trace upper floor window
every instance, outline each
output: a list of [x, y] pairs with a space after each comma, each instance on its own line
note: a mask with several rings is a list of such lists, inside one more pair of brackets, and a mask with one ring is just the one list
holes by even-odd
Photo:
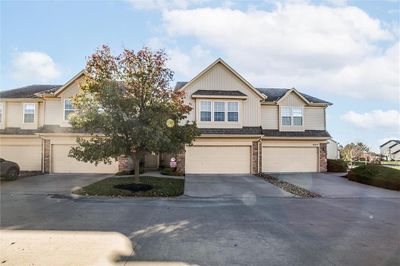
[[34, 122], [35, 112], [35, 104], [33, 103], [26, 103], [24, 104], [23, 115], [24, 115], [23, 120], [24, 123], [32, 123]]
[[0, 103], [0, 124], [3, 120], [3, 103]]
[[207, 101], [203, 100], [205, 101], [200, 101], [200, 121], [228, 122], [239, 122], [239, 102], [235, 101], [222, 101], [218, 100], [214, 101]]
[[65, 99], [64, 102], [64, 120], [68, 120], [70, 114], [75, 112], [73, 111], [75, 111], [71, 102], [69, 99]]
[[287, 126], [302, 126], [303, 124], [303, 108], [301, 107], [282, 107], [281, 110], [281, 124]]
[[200, 121], [211, 121], [211, 101], [201, 101], [200, 104]]

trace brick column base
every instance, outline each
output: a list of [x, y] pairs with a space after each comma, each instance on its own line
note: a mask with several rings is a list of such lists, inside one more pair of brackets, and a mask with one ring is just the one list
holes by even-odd
[[176, 171], [180, 174], [185, 174], [185, 151], [184, 149], [181, 153], [177, 154], [176, 158], [177, 164], [177, 166]]
[[320, 148], [319, 146], [320, 153], [319, 151], [320, 159], [319, 157], [320, 172], [327, 172], [327, 144], [325, 143], [320, 143]]
[[42, 160], [43, 164], [42, 165], [43, 167], [42, 172], [45, 173], [50, 173], [50, 150], [51, 146], [50, 144], [50, 140], [46, 139], [43, 139], [43, 151]]
[[261, 148], [260, 141], [253, 141], [252, 144], [251, 163], [251, 173], [253, 174], [257, 174], [261, 172], [261, 154], [260, 150]]

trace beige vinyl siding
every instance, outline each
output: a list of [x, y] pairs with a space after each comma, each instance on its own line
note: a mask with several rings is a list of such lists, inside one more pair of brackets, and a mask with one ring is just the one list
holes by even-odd
[[[220, 63], [218, 63], [193, 83], [186, 88], [186, 93], [185, 102], [192, 105], [193, 109], [187, 118], [192, 121], [196, 121], [196, 112], [198, 111], [195, 100], [191, 98], [191, 95], [198, 90], [237, 90], [242, 92], [248, 96], [247, 100], [243, 100], [242, 108], [239, 116], [242, 116], [242, 126], [260, 126], [260, 97], [250, 88]], [[220, 123], [212, 125], [209, 123], [204, 124], [197, 120], [198, 127], [221, 127], [219, 128], [237, 127], [237, 125], [233, 125], [229, 123], [224, 124]]]
[[0, 158], [1, 158], [15, 162], [20, 166], [21, 171], [41, 171], [41, 158], [42, 150], [41, 139], [35, 136], [31, 137], [25, 138], [17, 137], [13, 138], [5, 137], [0, 137]]
[[186, 174], [221, 174], [234, 173], [238, 174], [243, 173], [250, 173], [250, 146], [192, 146], [186, 147], [185, 164], [185, 170]]
[[7, 107], [6, 118], [6, 122], [7, 120], [6, 127], [15, 127], [20, 128], [22, 127], [23, 115], [22, 103], [20, 102], [7, 102], [6, 109]]
[[44, 125], [45, 115], [45, 103], [43, 102], [39, 102], [38, 105], [38, 126], [40, 127]]
[[325, 130], [325, 109], [322, 107], [305, 107], [304, 110], [304, 126], [306, 130]]
[[114, 173], [118, 172], [118, 163], [114, 163], [110, 165], [102, 163], [99, 163], [96, 167], [94, 164], [77, 161], [76, 159], [68, 157], [69, 150], [75, 145], [61, 144], [52, 144], [51, 147], [51, 163], [52, 173]]
[[61, 100], [58, 98], [54, 99], [46, 99], [45, 104], [46, 111], [45, 112], [45, 124], [48, 125], [59, 125], [61, 124], [62, 114], [62, 109]]
[[1, 108], [2, 106], [2, 111], [0, 125], [0, 129], [4, 129], [6, 127], [7, 111], [7, 103], [5, 102], [0, 102]]
[[279, 115], [278, 106], [262, 106], [261, 109], [261, 124], [263, 129], [278, 129], [278, 127], [279, 119], [278, 121]]
[[61, 99], [60, 100], [61, 109], [60, 124], [63, 127], [71, 127], [71, 125], [68, 121], [64, 120], [64, 100], [69, 98], [75, 95], [79, 92], [80, 88], [80, 85], [79, 85], [82, 79], [82, 78], [77, 80], [71, 84], [59, 95]]

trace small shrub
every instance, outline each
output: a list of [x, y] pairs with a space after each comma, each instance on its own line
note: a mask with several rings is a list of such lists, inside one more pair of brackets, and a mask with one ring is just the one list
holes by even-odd
[[173, 176], [181, 176], [182, 174], [176, 171], [177, 170], [169, 167], [164, 167], [166, 168], [161, 169], [160, 173], [164, 175]]
[[347, 163], [344, 161], [339, 159], [337, 160], [332, 159], [328, 159], [327, 164], [327, 171], [330, 172], [346, 172], [347, 170]]
[[[121, 171], [116, 173], [115, 175], [119, 176], [122, 175], [134, 175], [135, 173], [135, 169], [128, 171]], [[142, 168], [140, 168], [139, 173], [142, 174], [144, 173], [144, 169]]]

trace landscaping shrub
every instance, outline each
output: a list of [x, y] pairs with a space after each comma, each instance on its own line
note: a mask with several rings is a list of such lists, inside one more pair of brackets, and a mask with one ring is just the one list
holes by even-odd
[[[134, 175], [135, 173], [135, 169], [128, 171], [121, 171], [116, 173], [115, 175], [119, 176], [122, 175]], [[140, 168], [139, 173], [142, 174], [144, 173], [144, 169], [142, 168]]]
[[327, 171], [330, 172], [346, 172], [347, 170], [347, 163], [344, 161], [339, 159], [337, 160], [332, 159], [328, 159], [327, 164]]
[[350, 170], [347, 176], [348, 179], [354, 181], [365, 184], [385, 188], [395, 190], [400, 190], [400, 170], [398, 170], [391, 168], [379, 165], [363, 165]]
[[181, 176], [182, 174], [176, 171], [176, 169], [168, 167], [164, 167], [166, 168], [161, 169], [160, 173], [164, 175], [175, 176]]

